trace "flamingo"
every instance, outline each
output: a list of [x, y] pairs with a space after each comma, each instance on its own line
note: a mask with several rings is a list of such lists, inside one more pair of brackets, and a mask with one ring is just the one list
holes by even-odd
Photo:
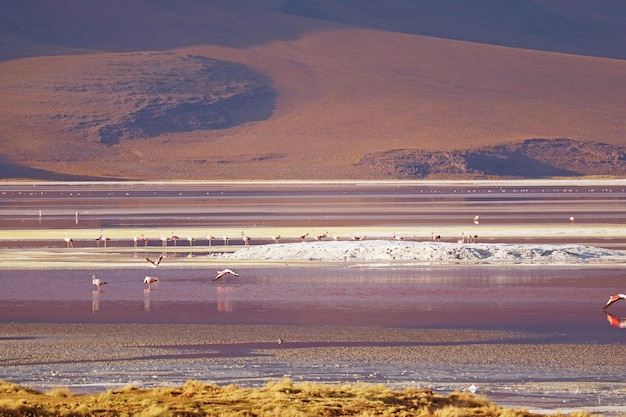
[[190, 248], [192, 245], [193, 247], [193, 237], [191, 236], [187, 236], [187, 240], [188, 240]]
[[476, 215], [473, 220], [474, 224], [478, 224], [477, 225], [480, 223], [480, 216], [478, 215]]
[[271, 238], [275, 243], [279, 243], [279, 241], [281, 237], [280, 235], [275, 235], [271, 236]]
[[163, 247], [167, 246], [167, 243], [169, 239], [165, 235], [164, 237], [160, 231], [159, 236], [159, 240], [161, 240], [162, 244]]
[[307, 231], [306, 233], [305, 233], [301, 235], [300, 235], [299, 239], [300, 238], [302, 242], [304, 242], [306, 238], [309, 234]]
[[172, 233], [171, 239], [173, 240], [174, 244], [175, 247], [177, 245], [177, 241], [180, 239], [179, 236], [175, 235]]
[[66, 243], [68, 248], [73, 247], [73, 239], [66, 236], [66, 234], [64, 234], [64, 240]]
[[431, 239], [436, 242], [439, 242], [441, 238], [441, 236], [440, 235], [436, 235], [431, 233]]
[[107, 245], [107, 241], [111, 239], [103, 235], [103, 232], [101, 228], [100, 232], [100, 235], [96, 238], [98, 245], [99, 248], [99, 243], [100, 241], [104, 242], [104, 246], [106, 249]]
[[134, 236], [133, 239], [133, 244], [136, 249], [138, 245], [139, 236], [138, 238], [138, 236]]
[[217, 271], [217, 276], [212, 280], [215, 281], [219, 279], [228, 274], [233, 275], [237, 277], [239, 277], [239, 274], [236, 272], [230, 269], [225, 269], [221, 271]]
[[393, 240], [400, 241], [404, 239], [400, 236], [394, 233]]
[[159, 280], [155, 277], [147, 276], [146, 275], [143, 282], [148, 285], [148, 288], [146, 289], [150, 290], [151, 288], [151, 284], [152, 284], [158, 281]]
[[251, 239], [248, 235], [247, 236], [243, 230], [241, 233], [242, 239], [244, 243], [245, 246], [249, 246], [249, 243]]
[[152, 264], [152, 266], [156, 268], [157, 267], [159, 266], [162, 259], [163, 259], [163, 255], [161, 255], [157, 260], [153, 260], [147, 257], [146, 258], [147, 261]]
[[143, 233], [141, 236], [141, 238], [144, 244], [144, 247], [148, 245], [148, 240], [144, 235]]
[[324, 240], [327, 236], [328, 232], [323, 233], [325, 234], [319, 235], [317, 235], [313, 238], [317, 241], [321, 241]]
[[570, 224], [571, 223], [575, 223], [575, 218], [576, 217], [573, 216], [569, 217]]
[[622, 299], [626, 300], [626, 295], [621, 293], [619, 294], [610, 296], [609, 299], [604, 308], [607, 308], [614, 303], [619, 300]]
[[107, 284], [107, 283], [102, 281], [94, 275], [92, 275], [92, 284], [97, 287], [98, 292], [99, 291], [101, 286]]
[[215, 238], [215, 237], [209, 234], [208, 235], [207, 233], [206, 238], [208, 242], [208, 246], [210, 247], [212, 246], [212, 242]]
[[224, 245], [227, 246], [228, 246], [229, 238], [228, 236], [223, 236]]
[[359, 236], [353, 235], [352, 238], [353, 241], [357, 241], [366, 240], [366, 236], [365, 235], [363, 236]]

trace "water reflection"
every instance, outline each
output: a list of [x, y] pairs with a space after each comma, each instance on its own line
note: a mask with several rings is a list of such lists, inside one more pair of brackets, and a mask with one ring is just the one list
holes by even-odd
[[150, 292], [151, 294], [150, 288], [146, 288], [145, 290], [144, 288], [144, 311], [149, 313], [151, 310], [151, 305]]
[[218, 286], [216, 290], [217, 302], [217, 312], [230, 312], [234, 311], [234, 304], [232, 300], [236, 293], [237, 287], [223, 286]]
[[92, 314], [94, 314], [100, 310], [100, 300], [99, 295], [100, 297], [100, 292], [99, 290], [96, 290], [92, 291]]
[[614, 316], [607, 312], [605, 312], [607, 320], [611, 326], [619, 328], [626, 328], [626, 318], [618, 318]]

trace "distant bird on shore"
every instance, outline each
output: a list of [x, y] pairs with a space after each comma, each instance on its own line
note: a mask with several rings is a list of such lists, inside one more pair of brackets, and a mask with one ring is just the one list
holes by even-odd
[[147, 246], [149, 241], [148, 238], [145, 237], [143, 233], [141, 236], [142, 242], [143, 240], [144, 247]]
[[610, 297], [604, 308], [607, 308], [614, 303], [619, 300], [622, 299], [626, 300], [626, 295], [621, 293], [619, 294], [610, 296]]
[[327, 238], [328, 232], [322, 233], [324, 234], [314, 236], [314, 239], [317, 241], [321, 241]]
[[239, 277], [239, 274], [236, 272], [230, 269], [225, 269], [221, 271], [217, 271], [217, 276], [212, 280], [215, 281], [219, 279], [228, 274], [233, 275], [237, 277]]
[[100, 234], [96, 239], [98, 247], [101, 241], [104, 242], [104, 246], [106, 249], [107, 245], [107, 241], [108, 241], [111, 239], [105, 236], [104, 235], [102, 230], [100, 230]]
[[157, 277], [145, 276], [144, 281], [144, 283], [148, 285], [148, 288], [146, 289], [150, 290], [151, 288], [151, 284], [152, 284], [158, 281]]
[[68, 248], [73, 247], [73, 239], [66, 236], [66, 234], [64, 234], [64, 240], [66, 243]]
[[281, 237], [280, 235], [275, 235], [271, 236], [271, 238], [275, 243], [279, 243], [279, 241]]
[[570, 224], [571, 223], [575, 223], [575, 218], [576, 217], [573, 216], [569, 217]]
[[353, 241], [359, 241], [366, 240], [366, 236], [365, 235], [361, 236], [353, 235], [352, 238]]
[[228, 246], [229, 238], [228, 236], [223, 236], [222, 238], [225, 246]]
[[192, 245], [193, 247], [193, 240], [194, 240], [192, 236], [187, 236], [187, 240], [188, 240], [190, 248]]
[[158, 267], [160, 264], [163, 258], [163, 255], [160, 255], [158, 259], [154, 260], [150, 259], [151, 258], [146, 257], [146, 260], [154, 267]]
[[244, 231], [241, 232], [242, 240], [243, 241], [245, 246], [249, 246], [249, 243], [251, 239], [250, 236], [246, 235]]
[[310, 234], [307, 232], [302, 234], [299, 237], [302, 242], [303, 242], [307, 239], [305, 238]]
[[441, 240], [441, 236], [440, 235], [436, 235], [431, 233], [431, 239], [436, 242], [439, 242]]
[[99, 291], [101, 286], [107, 284], [107, 283], [102, 281], [94, 275], [92, 275], [92, 284], [97, 287], [98, 292]]
[[159, 234], [159, 239], [162, 243], [163, 248], [164, 247], [167, 246], [168, 238], [168, 237], [162, 235], [161, 231]]
[[171, 238], [174, 243], [174, 247], [175, 246], [177, 245], [177, 241], [181, 238], [180, 237], [172, 233], [172, 234]]

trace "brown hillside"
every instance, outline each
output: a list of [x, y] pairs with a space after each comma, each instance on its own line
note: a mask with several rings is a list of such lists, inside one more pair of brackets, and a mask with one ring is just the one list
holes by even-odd
[[[19, 39], [19, 48], [5, 48], [5, 57], [51, 54], [0, 62], [0, 139], [4, 145], [2, 177], [24, 177], [28, 173], [116, 178], [159, 179], [274, 179], [389, 178], [389, 172], [381, 172], [372, 161], [376, 155], [383, 158], [399, 149], [415, 149], [430, 152], [463, 152], [490, 147], [515, 145], [531, 138], [567, 138], [622, 147], [626, 138], [626, 61], [506, 47], [351, 26], [293, 14], [284, 2], [234, 2], [192, 2], [183, 7], [177, 2], [112, 2], [108, 7], [61, 9], [72, 2], [33, 1], [9, 2], [18, 17], [3, 38]], [[98, 28], [115, 20], [115, 33], [105, 37]], [[533, 175], [535, 167], [521, 165], [515, 176]], [[511, 177], [510, 173], [489, 171], [479, 175]], [[580, 175], [595, 175], [595, 170], [579, 169]], [[177, 30], [187, 22], [187, 32]], [[406, 177], [401, 171], [390, 175]]]

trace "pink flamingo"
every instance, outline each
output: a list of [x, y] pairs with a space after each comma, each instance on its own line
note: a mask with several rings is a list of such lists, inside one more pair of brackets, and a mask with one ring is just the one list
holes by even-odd
[[92, 284], [97, 287], [97, 291], [99, 291], [101, 286], [107, 284], [107, 283], [102, 281], [95, 276], [97, 275], [92, 275]]
[[212, 280], [215, 281], [219, 279], [228, 274], [233, 275], [237, 277], [239, 277], [239, 274], [236, 272], [230, 269], [225, 269], [221, 271], [217, 271], [217, 276]]
[[622, 299], [626, 300], [626, 295], [621, 293], [619, 294], [610, 296], [609, 299], [604, 308], [607, 308], [614, 303], [621, 299]]

